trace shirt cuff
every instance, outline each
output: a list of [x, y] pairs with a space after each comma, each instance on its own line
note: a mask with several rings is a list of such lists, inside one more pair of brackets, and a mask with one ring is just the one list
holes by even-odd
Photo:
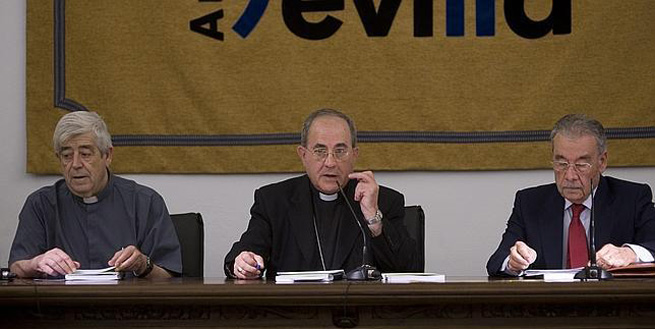
[[630, 248], [634, 251], [637, 256], [639, 262], [651, 262], [655, 261], [655, 259], [650, 251], [643, 247], [635, 244], [623, 244], [623, 246], [626, 246]]
[[500, 271], [511, 276], [522, 276], [524, 273], [524, 271], [516, 272], [513, 271], [508, 268], [508, 264], [510, 256], [508, 255], [502, 264]]

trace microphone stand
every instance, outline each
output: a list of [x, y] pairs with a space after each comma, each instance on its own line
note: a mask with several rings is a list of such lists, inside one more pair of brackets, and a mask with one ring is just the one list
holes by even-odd
[[347, 197], [338, 181], [337, 182], [339, 190], [347, 204], [349, 209], [363, 236], [362, 265], [346, 273], [347, 280], [354, 281], [366, 281], [381, 280], [381, 273], [377, 269], [377, 268], [369, 264], [368, 263], [367, 238], [367, 234], [363, 227]]
[[11, 281], [15, 278], [18, 276], [15, 273], [11, 272], [9, 268], [1, 268], [0, 271], [0, 281]]
[[590, 264], [575, 274], [574, 278], [584, 281], [591, 281], [608, 280], [613, 278], [612, 274], [597, 265], [595, 241], [595, 229], [594, 206], [593, 178], [590, 181], [590, 194], [591, 198], [589, 239], [588, 248]]

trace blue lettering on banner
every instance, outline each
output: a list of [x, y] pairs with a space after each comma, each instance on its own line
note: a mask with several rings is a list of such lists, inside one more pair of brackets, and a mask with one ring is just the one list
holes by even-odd
[[[496, 1], [503, 1], [504, 18], [511, 31], [522, 38], [535, 39], [543, 37], [551, 32], [555, 35], [571, 34], [572, 17], [571, 0], [551, 0], [552, 5], [550, 14], [542, 20], [536, 21], [527, 16], [525, 9], [525, 0], [475, 0], [475, 32], [477, 37], [493, 37], [496, 33]], [[280, 0], [283, 20], [288, 30], [298, 37], [309, 40], [322, 40], [332, 37], [345, 22], [329, 14], [345, 10], [345, 0]], [[375, 0], [352, 0], [363, 28], [368, 37], [384, 37], [388, 35], [403, 0], [380, 0], [376, 9]], [[270, 0], [249, 0], [243, 12], [231, 29], [242, 38], [247, 38], [256, 28], [266, 11]], [[405, 0], [413, 5], [414, 37], [433, 37], [434, 0]], [[465, 0], [445, 0], [445, 37], [461, 37], [465, 35]], [[223, 17], [223, 9], [218, 9], [208, 14], [191, 20], [189, 24], [192, 31], [219, 41], [224, 41], [225, 33], [219, 30], [219, 22]], [[321, 20], [309, 22], [302, 15], [310, 12], [325, 13]], [[223, 0], [199, 0], [199, 2], [220, 2]]]

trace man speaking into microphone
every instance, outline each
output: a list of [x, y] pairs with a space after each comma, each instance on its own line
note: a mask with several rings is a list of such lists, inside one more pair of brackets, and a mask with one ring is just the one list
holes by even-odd
[[516, 194], [513, 210], [499, 246], [487, 263], [488, 275], [521, 275], [525, 269], [556, 269], [585, 267], [589, 260], [588, 242], [591, 213], [590, 208], [593, 203], [595, 227], [595, 242], [597, 265], [605, 269], [625, 266], [634, 262], [652, 262], [655, 249], [655, 214], [651, 188], [645, 184], [640, 184], [602, 175], [607, 166], [608, 157], [605, 132], [601, 122], [580, 114], [569, 114], [560, 119], [551, 131], [552, 161], [556, 183], [524, 189]]
[[[259, 279], [265, 272], [266, 278], [274, 278], [278, 271], [306, 271], [342, 269], [348, 272], [368, 262], [382, 272], [407, 272], [420, 270], [416, 242], [410, 238], [403, 223], [404, 211], [404, 196], [397, 191], [378, 185], [371, 171], [353, 172], [358, 155], [357, 134], [354, 122], [343, 113], [330, 109], [321, 109], [310, 114], [303, 124], [300, 145], [296, 149], [307, 174], [262, 187], [255, 191], [254, 203], [250, 211], [251, 217], [246, 231], [225, 256], [224, 269], [228, 277], [240, 279]], [[363, 253], [364, 243], [368, 243], [367, 256]]]

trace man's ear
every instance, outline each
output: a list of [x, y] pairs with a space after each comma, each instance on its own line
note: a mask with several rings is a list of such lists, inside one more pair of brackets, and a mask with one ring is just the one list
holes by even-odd
[[304, 147], [300, 146], [298, 146], [297, 149], [297, 153], [299, 157], [302, 161], [304, 161], [304, 157], [306, 152]]
[[608, 161], [608, 152], [607, 150], [600, 155], [599, 162], [599, 169], [600, 173], [603, 173], [607, 167]]
[[107, 167], [111, 164], [113, 157], [113, 147], [114, 146], [110, 147], [109, 148], [106, 155], [106, 163]]

